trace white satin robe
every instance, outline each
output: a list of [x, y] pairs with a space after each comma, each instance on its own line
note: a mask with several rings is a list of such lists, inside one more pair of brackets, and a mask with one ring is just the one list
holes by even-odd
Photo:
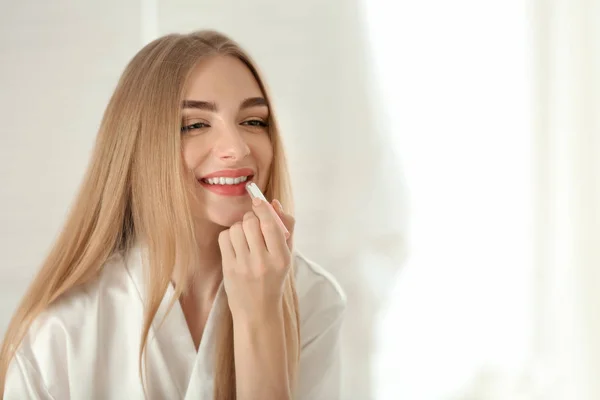
[[[144, 283], [140, 249], [136, 248], [125, 256], [117, 255], [111, 258], [96, 281], [69, 294], [52, 306], [34, 322], [10, 365], [5, 386], [4, 400], [46, 399], [61, 400], [128, 399], [144, 399], [143, 388], [139, 375], [138, 356], [143, 316]], [[296, 400], [337, 400], [340, 396], [340, 357], [339, 334], [346, 302], [345, 295], [330, 274], [300, 255], [296, 255], [296, 280], [299, 299], [301, 327], [301, 355]], [[213, 400], [215, 326], [221, 303], [217, 299], [225, 294], [222, 284], [209, 315], [198, 351], [196, 351], [182, 310], [177, 301], [159, 330], [159, 323], [165, 314], [174, 289], [170, 285], [153, 324], [147, 347], [147, 389], [149, 399]]]

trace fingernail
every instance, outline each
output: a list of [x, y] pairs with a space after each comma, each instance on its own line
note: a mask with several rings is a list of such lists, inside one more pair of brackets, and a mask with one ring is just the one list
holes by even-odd
[[253, 199], [252, 202], [254, 206], [257, 206], [261, 204], [261, 199], [257, 197]]

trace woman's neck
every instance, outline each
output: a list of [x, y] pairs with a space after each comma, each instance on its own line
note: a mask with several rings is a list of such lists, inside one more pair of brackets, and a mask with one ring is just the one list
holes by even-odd
[[187, 290], [180, 299], [180, 303], [193, 341], [197, 350], [203, 334], [208, 316], [213, 305], [220, 286], [222, 281], [222, 272], [221, 255], [218, 243], [218, 235], [225, 228], [213, 226], [198, 227], [196, 232], [203, 232], [197, 236], [197, 243], [199, 251], [199, 262], [197, 268], [194, 272], [191, 284]]
[[222, 263], [221, 254], [218, 243], [218, 236], [225, 228], [206, 221], [202, 224], [198, 223], [196, 228], [197, 236], [198, 256], [199, 254], [198, 264], [193, 274], [193, 278], [186, 294], [187, 301], [192, 300], [196, 303], [203, 304], [211, 304], [217, 292], [222, 280]]

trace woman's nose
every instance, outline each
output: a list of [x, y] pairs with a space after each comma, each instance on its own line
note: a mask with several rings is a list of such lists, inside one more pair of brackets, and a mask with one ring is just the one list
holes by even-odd
[[240, 160], [247, 156], [250, 152], [250, 149], [242, 135], [238, 130], [236, 126], [228, 125], [223, 127], [219, 130], [217, 142], [213, 148], [217, 156], [222, 159]]

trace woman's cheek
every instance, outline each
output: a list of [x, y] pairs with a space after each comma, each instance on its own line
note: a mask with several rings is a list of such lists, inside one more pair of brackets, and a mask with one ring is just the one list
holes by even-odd
[[198, 143], [196, 143], [192, 140], [188, 139], [186, 140], [182, 139], [182, 155], [185, 165], [189, 170], [193, 170], [197, 168], [199, 163], [199, 159], [201, 158], [201, 148], [199, 148]]

